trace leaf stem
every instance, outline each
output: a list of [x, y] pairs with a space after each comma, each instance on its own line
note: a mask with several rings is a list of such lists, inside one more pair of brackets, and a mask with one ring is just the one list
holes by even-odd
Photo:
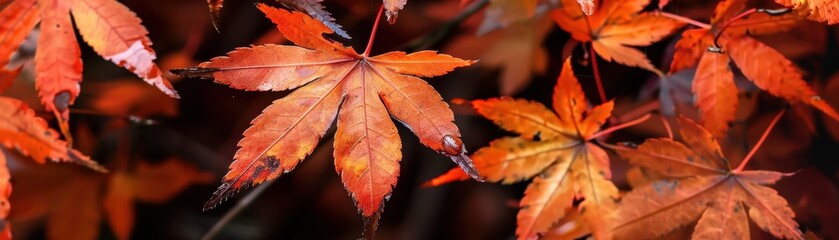
[[701, 28], [706, 29], [710, 29], [711, 25], [704, 23], [688, 18], [675, 14], [674, 14], [667, 12], [662, 11], [658, 11], [658, 14], [661, 16], [667, 17], [672, 19], [686, 23]]
[[592, 64], [593, 69], [593, 73], [598, 91], [601, 100], [601, 104], [607, 102], [607, 100], [603, 86], [601, 77], [599, 73], [599, 69], [597, 61], [597, 56], [593, 46], [593, 42], [592, 44], [591, 42], [589, 50], [590, 54], [590, 60]]
[[732, 172], [739, 172], [743, 170], [745, 166], [750, 160], [766, 139], [771, 131], [786, 111], [786, 108], [778, 113], [764, 132], [760, 139], [748, 154], [741, 162], [740, 165]]
[[375, 20], [373, 27], [371, 31], [370, 37], [369, 37], [367, 46], [363, 54], [364, 57], [368, 57], [371, 51], [376, 34], [384, 8], [383, 9], [384, 5], [381, 5]]
[[714, 45], [717, 49], [721, 49], [721, 47], [718, 43], [718, 41], [723, 32], [736, 21], [745, 18], [745, 17], [758, 12], [768, 13], [771, 16], [775, 16], [785, 14], [791, 12], [792, 9], [788, 8], [776, 9], [759, 9], [753, 8], [743, 12], [736, 16], [726, 21], [719, 29], [715, 34]]
[[637, 125], [649, 119], [651, 115], [650, 114], [646, 114], [646, 115], [634, 120], [620, 124], [621, 125], [614, 126], [604, 130], [591, 135], [588, 139], [595, 139], [605, 135], [607, 135], [618, 130], [619, 130]]
[[664, 115], [659, 115], [660, 120], [661, 120], [664, 127], [667, 132], [669, 140], [673, 140], [674, 136], [672, 129], [667, 119]]

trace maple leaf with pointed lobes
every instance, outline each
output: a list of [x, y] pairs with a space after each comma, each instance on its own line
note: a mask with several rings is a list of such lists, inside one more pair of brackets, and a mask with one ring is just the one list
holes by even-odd
[[218, 83], [249, 91], [280, 91], [299, 88], [266, 108], [245, 133], [230, 169], [219, 189], [204, 207], [211, 208], [240, 189], [275, 178], [297, 166], [312, 151], [337, 116], [337, 127], [334, 156], [336, 169], [364, 217], [372, 217], [381, 211], [385, 199], [390, 195], [399, 173], [399, 161], [401, 157], [401, 143], [391, 116], [411, 129], [425, 146], [446, 155], [478, 179], [476, 170], [467, 156], [451, 111], [438, 93], [423, 80], [415, 76], [440, 76], [458, 67], [469, 66], [472, 62], [429, 51], [412, 53], [392, 52], [369, 58], [366, 52], [360, 55], [353, 49], [325, 39], [322, 34], [333, 33], [327, 26], [303, 13], [283, 10], [259, 4], [259, 8], [295, 46], [277, 45], [265, 45], [239, 49], [201, 64], [197, 68], [177, 70], [177, 74], [189, 76], [211, 77]]
[[638, 13], [649, 4], [649, 0], [624, 0], [604, 1], [591, 16], [587, 16], [576, 6], [572, 7], [575, 0], [562, 0], [563, 7], [552, 11], [552, 15], [557, 23], [562, 29], [571, 34], [574, 39], [581, 42], [591, 42], [594, 51], [605, 60], [612, 61], [628, 66], [638, 67], [655, 72], [660, 72], [650, 61], [643, 52], [627, 46], [647, 46], [668, 36], [685, 24], [678, 21], [651, 13]]
[[58, 139], [59, 135], [56, 131], [48, 128], [46, 121], [36, 116], [34, 111], [27, 106], [22, 102], [18, 100], [6, 97], [0, 97], [0, 145], [10, 150], [15, 150], [39, 163], [44, 163], [48, 161], [76, 163], [98, 171], [105, 171], [103, 167], [78, 151], [68, 147], [66, 142]]
[[[738, 102], [733, 72], [728, 66], [731, 59], [746, 78], [754, 82], [757, 86], [773, 95], [794, 103], [805, 103], [823, 112], [834, 119], [839, 120], [839, 114], [813, 91], [804, 80], [802, 74], [791, 61], [772, 48], [748, 36], [755, 34], [770, 34], [787, 30], [794, 26], [801, 18], [800, 12], [791, 12], [776, 17], [763, 12], [757, 12], [740, 19], [734, 18], [746, 8], [746, 0], [724, 0], [719, 3], [711, 20], [710, 29], [693, 29], [685, 31], [682, 38], [676, 44], [674, 57], [671, 64], [671, 74], [698, 64], [693, 83], [692, 92], [697, 95], [696, 104], [701, 114], [701, 122], [706, 129], [716, 136], [723, 136], [728, 130], [729, 124], [734, 120]], [[719, 42], [722, 52], [708, 50], [714, 46], [715, 34], [720, 34]]]
[[68, 147], [66, 142], [59, 140], [57, 132], [48, 128], [44, 120], [35, 116], [34, 111], [18, 100], [0, 96], [0, 239], [11, 239], [10, 225], [6, 219], [11, 207], [9, 199], [12, 189], [9, 181], [10, 175], [7, 167], [6, 156], [11, 151], [16, 151], [42, 164], [49, 160], [59, 162], [73, 162], [104, 173], [104, 168], [77, 151]]
[[[575, 200], [585, 199], [580, 203], [579, 210], [597, 238], [608, 239], [611, 222], [607, 214], [614, 208], [614, 201], [618, 196], [618, 190], [610, 180], [609, 157], [603, 149], [589, 141], [597, 137], [599, 128], [611, 115], [614, 103], [610, 101], [586, 111], [587, 101], [573, 72], [570, 57], [565, 63], [554, 90], [553, 101], [554, 114], [540, 103], [510, 98], [500, 98], [472, 101], [472, 106], [483, 116], [491, 120], [504, 129], [518, 133], [520, 137], [506, 137], [494, 140], [488, 147], [482, 148], [473, 154], [472, 158], [481, 175], [489, 181], [509, 184], [533, 178], [520, 203], [521, 208], [518, 214], [516, 233], [519, 239], [529, 239], [546, 233], [558, 221], [564, 217], [566, 208], [572, 207]], [[468, 179], [461, 169], [453, 169], [445, 174], [430, 181], [426, 186], [434, 186], [457, 180]]]
[[763, 185], [773, 184], [787, 174], [768, 171], [731, 169], [717, 142], [710, 133], [689, 119], [681, 117], [678, 119], [681, 134], [685, 144], [665, 138], [649, 139], [636, 148], [620, 146], [615, 147], [618, 154], [635, 164], [652, 170], [668, 178], [636, 189], [623, 196], [614, 228], [616, 239], [646, 239], [655, 238], [698, 220], [693, 233], [693, 239], [749, 239], [749, 233], [747, 215], [761, 228], [778, 238], [791, 239], [804, 239], [802, 234], [793, 218], [794, 214], [786, 201], [774, 190]]
[[116, 0], [14, 0], [0, 12], [0, 66], [6, 66], [11, 56], [19, 47], [38, 22], [41, 22], [41, 31], [35, 58], [35, 70], [36, 86], [42, 103], [48, 111], [55, 112], [64, 126], [69, 118], [69, 107], [80, 93], [79, 83], [82, 79], [82, 65], [79, 48], [73, 26], [74, 22], [84, 40], [101, 56], [110, 61], [127, 69], [170, 96], [179, 97], [167, 79], [163, 78], [159, 69], [154, 63], [156, 57], [145, 29], [136, 15]]

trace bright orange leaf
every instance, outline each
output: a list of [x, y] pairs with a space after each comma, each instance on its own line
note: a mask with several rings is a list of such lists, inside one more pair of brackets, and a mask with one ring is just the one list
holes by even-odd
[[22, 102], [15, 99], [4, 97], [0, 97], [0, 144], [8, 149], [17, 151], [40, 163], [44, 163], [48, 160], [58, 162], [70, 162], [79, 164], [95, 170], [104, 171], [104, 169], [88, 157], [77, 151], [67, 146], [67, 143], [59, 139], [59, 134], [48, 127], [46, 121], [36, 116], [33, 110], [29, 108]]
[[643, 68], [655, 72], [659, 72], [643, 52], [628, 46], [647, 46], [666, 37], [685, 24], [666, 17], [659, 16], [654, 13], [638, 13], [649, 4], [649, 0], [626, 0], [604, 1], [591, 16], [587, 16], [574, 4], [574, 0], [562, 0], [563, 7], [553, 11], [552, 15], [557, 23], [562, 29], [571, 34], [574, 39], [581, 42], [591, 42], [596, 53], [607, 61], [613, 61], [625, 65]]
[[9, 198], [12, 192], [12, 187], [10, 181], [10, 177], [9, 171], [7, 167], [7, 162], [5, 154], [1, 148], [0, 150], [0, 239], [5, 240], [12, 239], [10, 222], [7, 219], [7, 215], [8, 216], [11, 209], [11, 204]]
[[[610, 180], [609, 157], [603, 149], [589, 141], [596, 137], [601, 126], [610, 116], [615, 103], [611, 101], [587, 110], [587, 101], [573, 72], [569, 58], [565, 63], [554, 90], [553, 106], [555, 113], [539, 103], [523, 100], [504, 98], [472, 101], [472, 106], [482, 115], [506, 130], [517, 133], [521, 136], [496, 139], [487, 147], [482, 148], [472, 155], [473, 161], [483, 177], [492, 182], [513, 183], [533, 178], [533, 182], [528, 187], [521, 202], [516, 233], [520, 239], [527, 239], [545, 234], [565, 215], [565, 208], [572, 207], [575, 200], [584, 200], [578, 206], [583, 218], [597, 237], [608, 238], [611, 220], [607, 217], [614, 207], [614, 200], [618, 198], [618, 190]], [[443, 184], [451, 181], [468, 179], [461, 169], [453, 169], [425, 185], [432, 186]]]
[[11, 239], [10, 226], [6, 219], [10, 210], [10, 203], [8, 199], [11, 194], [12, 188], [9, 182], [10, 176], [7, 166], [6, 155], [14, 150], [30, 158], [39, 163], [44, 163], [48, 160], [59, 162], [70, 162], [77, 163], [98, 171], [105, 171], [102, 167], [79, 152], [68, 147], [66, 143], [58, 138], [58, 133], [48, 127], [44, 120], [35, 116], [34, 111], [28, 108], [24, 103], [12, 98], [0, 97], [0, 239]]
[[[804, 80], [801, 72], [787, 59], [777, 51], [748, 36], [754, 34], [769, 34], [788, 30], [801, 19], [797, 11], [778, 16], [771, 16], [766, 13], [758, 12], [739, 19], [734, 19], [746, 6], [746, 0], [724, 0], [719, 3], [711, 20], [710, 29], [694, 29], [685, 31], [682, 38], [676, 45], [676, 51], [671, 65], [670, 74], [699, 64], [693, 81], [693, 92], [697, 95], [696, 104], [701, 114], [701, 122], [706, 129], [716, 136], [722, 136], [727, 132], [729, 123], [733, 121], [737, 105], [737, 90], [733, 83], [733, 73], [728, 66], [730, 57], [746, 78], [754, 82], [757, 86], [773, 95], [794, 103], [804, 103], [820, 110], [832, 118], [839, 120], [839, 114], [813, 91]], [[718, 40], [719, 46], [714, 46], [715, 34], [721, 34]], [[715, 51], [714, 47], [722, 47]]]
[[635, 189], [622, 197], [614, 230], [616, 239], [647, 239], [659, 237], [698, 220], [693, 233], [693, 239], [750, 239], [747, 215], [761, 228], [778, 238], [791, 239], [804, 239], [802, 234], [793, 218], [794, 214], [787, 201], [774, 190], [764, 186], [774, 183], [787, 174], [769, 171], [732, 169], [722, 152], [719, 145], [709, 132], [687, 118], [679, 118], [680, 130], [685, 144], [664, 138], [649, 139], [636, 148], [620, 146], [616, 148], [617, 152], [632, 163], [652, 170], [668, 178]]
[[265, 45], [238, 49], [223, 57], [217, 57], [192, 69], [177, 70], [180, 75], [210, 77], [218, 83], [242, 90], [279, 91], [299, 88], [268, 106], [245, 133], [224, 182], [204, 208], [211, 208], [239, 190], [277, 177], [295, 168], [316, 146], [336, 117], [338, 128], [335, 137], [335, 167], [363, 216], [372, 217], [380, 212], [398, 177], [401, 154], [401, 142], [391, 118], [395, 118], [413, 131], [424, 145], [447, 156], [475, 177], [479, 177], [461, 142], [458, 128], [454, 125], [452, 112], [434, 89], [418, 76], [432, 77], [442, 75], [458, 67], [468, 66], [473, 63], [429, 50], [408, 54], [401, 52], [391, 52], [372, 57], [324, 38], [323, 34], [333, 33], [331, 29], [305, 14], [278, 9], [261, 4], [257, 6], [275, 23], [286, 38], [299, 46]]
[[834, 24], [839, 23], [839, 1], [831, 0], [774, 0], [778, 3], [788, 7], [793, 7], [796, 9], [803, 9], [808, 10], [810, 14], [808, 18], [816, 21], [825, 22], [829, 24]]
[[102, 57], [127, 69], [173, 98], [179, 97], [167, 79], [163, 78], [159, 69], [153, 62], [156, 58], [155, 52], [150, 48], [152, 43], [148, 38], [146, 29], [142, 26], [139, 18], [122, 4], [114, 0], [65, 0], [61, 1], [43, 0], [15, 0], [0, 12], [0, 66], [6, 65], [10, 57], [40, 20], [41, 32], [36, 53], [36, 84], [42, 103], [48, 111], [55, 112], [64, 127], [69, 117], [69, 106], [73, 104], [80, 91], [79, 83], [82, 79], [82, 64], [73, 24], [78, 28], [82, 38]]

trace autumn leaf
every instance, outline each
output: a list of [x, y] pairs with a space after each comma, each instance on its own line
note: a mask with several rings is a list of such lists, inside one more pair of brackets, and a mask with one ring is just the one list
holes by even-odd
[[422, 144], [449, 157], [476, 178], [478, 177], [461, 141], [459, 131], [453, 122], [453, 113], [433, 88], [417, 76], [437, 76], [474, 63], [431, 51], [423, 51], [410, 54], [402, 52], [391, 52], [372, 57], [368, 57], [369, 49], [362, 54], [322, 37], [333, 31], [319, 21], [299, 12], [292, 12], [259, 4], [258, 8], [277, 25], [286, 38], [299, 46], [267, 45], [236, 49], [226, 56], [215, 58], [194, 68], [175, 71], [181, 75], [213, 78], [217, 83], [248, 91], [282, 91], [298, 88], [285, 97], [277, 100], [252, 122], [252, 126], [246, 132], [223, 183], [204, 207], [208, 210], [241, 189], [275, 178], [295, 168], [314, 148], [336, 117], [338, 128], [335, 137], [335, 167], [361, 214], [369, 218], [380, 212], [386, 198], [390, 195], [399, 173], [399, 161], [401, 157], [401, 142], [391, 117], [403, 123], [417, 135]]
[[638, 13], [649, 4], [649, 0], [625, 0], [603, 1], [601, 5], [590, 17], [574, 5], [573, 0], [562, 0], [563, 7], [553, 10], [551, 14], [559, 26], [568, 33], [576, 40], [582, 42], [591, 42], [594, 52], [607, 61], [613, 61], [628, 66], [638, 67], [655, 72], [660, 72], [647, 58], [644, 53], [629, 46], [647, 46], [666, 37], [685, 24], [678, 21], [652, 13]]
[[46, 121], [36, 116], [34, 111], [27, 106], [22, 102], [18, 100], [6, 97], [0, 97], [0, 145], [10, 150], [15, 150], [39, 163], [44, 163], [48, 161], [61, 162], [70, 162], [82, 165], [98, 171], [106, 171], [102, 167], [83, 154], [67, 146], [67, 143], [59, 139], [59, 134], [48, 127]]
[[803, 9], [808, 10], [810, 14], [808, 18], [815, 21], [826, 22], [829, 24], [834, 24], [839, 23], [839, 2], [832, 0], [774, 0], [778, 3], [788, 7], [792, 7], [796, 9]]
[[[610, 233], [608, 213], [613, 210], [619, 192], [610, 180], [609, 158], [605, 151], [590, 141], [600, 135], [598, 131], [610, 116], [615, 103], [611, 101], [587, 110], [587, 101], [571, 67], [570, 57], [565, 63], [554, 90], [553, 101], [554, 114], [540, 103], [512, 98], [496, 98], [485, 100], [475, 100], [471, 102], [478, 113], [494, 122], [502, 128], [520, 134], [520, 136], [499, 138], [491, 142], [489, 146], [480, 149], [471, 156], [481, 175], [489, 181], [507, 184], [533, 179], [520, 203], [516, 233], [519, 239], [528, 239], [544, 234], [565, 216], [565, 209], [573, 206], [574, 201], [582, 200], [578, 210], [597, 238], [607, 239]], [[435, 186], [452, 181], [468, 179], [466, 174], [458, 168], [430, 181], [426, 186]]]
[[701, 122], [706, 129], [716, 136], [723, 136], [728, 130], [729, 124], [733, 121], [737, 106], [737, 89], [733, 83], [734, 77], [732, 70], [728, 66], [731, 59], [746, 78], [754, 82], [757, 86], [773, 95], [794, 103], [805, 103], [823, 112], [832, 118], [839, 120], [839, 114], [816, 94], [806, 83], [800, 71], [787, 59], [777, 51], [748, 36], [755, 34], [769, 34], [788, 30], [800, 20], [800, 15], [794, 12], [776, 16], [763, 12], [754, 13], [742, 18], [736, 18], [746, 7], [746, 0], [726, 0], [719, 3], [715, 11], [708, 29], [693, 29], [685, 31], [677, 44], [670, 71], [671, 74], [698, 64], [693, 84], [693, 92], [697, 95], [696, 104], [701, 114]]
[[554, 8], [559, 4], [559, 0], [489, 0], [489, 4], [486, 8], [483, 21], [477, 31], [477, 35], [482, 35], [501, 28], [505, 28], [514, 24], [526, 21], [542, 15], [550, 9]]
[[0, 69], [0, 92], [4, 91], [13, 85], [14, 81], [21, 70], [21, 68], [16, 69], [18, 70], [10, 70]]
[[647, 239], [657, 237], [698, 220], [693, 233], [693, 239], [750, 239], [747, 213], [756, 225], [778, 238], [791, 239], [804, 239], [802, 234], [793, 218], [794, 214], [786, 201], [774, 190], [763, 185], [772, 184], [788, 174], [769, 171], [755, 170], [742, 170], [742, 166], [732, 170], [719, 145], [709, 132], [687, 118], [679, 118], [680, 132], [685, 144], [664, 138], [649, 139], [636, 148], [622, 146], [616, 147], [617, 152], [632, 163], [652, 170], [668, 178], [636, 189], [623, 196], [617, 215], [617, 223], [614, 228], [616, 239]]
[[135, 201], [157, 204], [164, 203], [193, 184], [204, 184], [211, 183], [214, 178], [213, 174], [200, 171], [193, 166], [187, 164], [180, 160], [170, 159], [161, 163], [153, 165], [141, 162], [135, 171], [115, 172], [108, 181], [108, 187], [103, 199], [104, 209], [109, 225], [119, 239], [128, 239], [133, 230], [135, 215], [134, 207]]
[[342, 26], [336, 23], [335, 20], [328, 11], [326, 11], [322, 3], [323, 0], [276, 0], [288, 5], [300, 11], [305, 12], [314, 18], [321, 21], [325, 25], [331, 29], [334, 33], [346, 39], [351, 39], [348, 33], [342, 29]]
[[553, 23], [547, 18], [542, 18], [535, 18], [531, 21], [521, 23], [512, 25], [502, 31], [504, 36], [495, 43], [489, 50], [485, 52], [481, 60], [480, 64], [488, 67], [496, 67], [501, 69], [500, 84], [500, 91], [503, 96], [510, 96], [523, 90], [530, 82], [534, 74], [538, 75], [545, 74], [549, 60], [547, 49], [542, 44], [545, 39], [550, 32]]
[[214, 176], [176, 158], [171, 158], [158, 163], [140, 162], [130, 169], [117, 169], [108, 174], [93, 174], [78, 168], [51, 165], [27, 166], [15, 172], [18, 181], [12, 198], [17, 204], [10, 217], [14, 221], [23, 222], [41, 219], [45, 219], [46, 239], [70, 239], [77, 240], [98, 239], [100, 235], [100, 225], [104, 220], [117, 239], [129, 239], [133, 230], [136, 203], [160, 204], [170, 200], [189, 186], [210, 183]]
[[15, 0], [0, 13], [0, 63], [4, 66], [35, 26], [40, 20], [41, 31], [35, 58], [36, 86], [42, 103], [48, 111], [55, 112], [64, 127], [69, 117], [69, 106], [73, 104], [80, 91], [79, 83], [82, 79], [82, 64], [73, 24], [78, 28], [83, 40], [97, 53], [105, 59], [125, 68], [172, 97], [179, 97], [167, 79], [162, 78], [160, 71], [153, 61], [156, 57], [146, 31], [139, 18], [122, 4], [114, 0], [72, 0], [60, 1], [38, 0]]
[[106, 171], [101, 166], [76, 150], [69, 148], [66, 143], [58, 138], [58, 133], [48, 127], [44, 120], [35, 116], [34, 111], [18, 100], [0, 96], [0, 239], [11, 239], [10, 225], [6, 219], [10, 210], [9, 198], [12, 190], [9, 180], [10, 176], [7, 166], [7, 154], [14, 150], [38, 163], [44, 163], [48, 160], [59, 162], [73, 162], [98, 171]]
[[9, 199], [11, 195], [12, 191], [12, 187], [10, 181], [10, 174], [7, 166], [7, 162], [6, 157], [4, 152], [0, 148], [0, 239], [12, 239], [11, 231], [11, 227], [9, 222], [7, 218], [11, 209], [11, 205]]

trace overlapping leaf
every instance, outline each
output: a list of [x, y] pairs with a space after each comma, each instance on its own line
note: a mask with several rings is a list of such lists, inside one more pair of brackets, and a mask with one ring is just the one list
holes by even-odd
[[30, 109], [23, 103], [12, 98], [0, 97], [0, 224], [0, 239], [11, 239], [10, 226], [6, 219], [11, 207], [9, 199], [12, 189], [9, 181], [10, 175], [6, 163], [6, 155], [12, 151], [16, 151], [39, 163], [44, 163], [49, 160], [59, 162], [70, 162], [77, 163], [98, 171], [105, 171], [102, 167], [79, 152], [68, 147], [66, 143], [58, 138], [59, 134], [55, 131], [49, 128], [44, 120], [35, 116], [34, 111]]
[[[481, 175], [489, 181], [507, 183], [513, 183], [533, 178], [533, 182], [529, 185], [521, 202], [516, 233], [520, 239], [527, 239], [545, 234], [557, 222], [564, 217], [566, 208], [572, 207], [575, 200], [583, 200], [578, 207], [583, 217], [597, 238], [608, 238], [610, 221], [608, 217], [618, 196], [618, 190], [610, 180], [609, 158], [605, 151], [590, 141], [602, 125], [611, 115], [613, 105], [611, 101], [587, 110], [587, 101], [573, 72], [569, 59], [565, 63], [554, 91], [553, 106], [555, 114], [541, 104], [525, 100], [502, 98], [472, 101], [473, 107], [482, 115], [506, 130], [518, 133], [520, 137], [507, 137], [494, 140], [488, 147], [481, 148], [472, 157]], [[431, 181], [426, 185], [436, 185], [469, 178], [459, 169], [454, 169]]]
[[678, 21], [652, 13], [638, 13], [649, 4], [649, 0], [620, 0], [602, 1], [602, 5], [589, 17], [577, 7], [574, 0], [562, 0], [563, 7], [553, 11], [552, 15], [560, 27], [571, 34], [574, 39], [581, 42], [591, 42], [592, 46], [597, 54], [607, 61], [613, 61], [625, 65], [643, 68], [655, 72], [660, 72], [647, 58], [643, 52], [628, 46], [647, 46], [671, 34], [685, 24]]
[[49, 128], [44, 120], [36, 116], [33, 110], [29, 108], [22, 102], [15, 99], [4, 97], [0, 97], [0, 145], [10, 150], [15, 150], [29, 157], [35, 161], [41, 163], [48, 161], [77, 163], [96, 170], [103, 171], [104, 169], [88, 157], [77, 151], [67, 146], [67, 143], [59, 139], [59, 134], [55, 131]]
[[477, 31], [477, 35], [482, 35], [497, 29], [507, 27], [515, 23], [519, 23], [543, 14], [557, 6], [561, 2], [558, 0], [490, 0], [485, 12], [483, 21]]
[[40, 21], [41, 31], [36, 54], [36, 85], [42, 103], [48, 111], [54, 112], [58, 115], [64, 127], [69, 117], [69, 107], [80, 93], [79, 83], [82, 79], [82, 64], [73, 24], [78, 28], [83, 39], [102, 57], [127, 69], [173, 98], [179, 97], [167, 79], [163, 78], [159, 69], [153, 62], [156, 57], [155, 53], [150, 47], [152, 43], [148, 38], [146, 29], [142, 26], [139, 18], [123, 5], [115, 0], [65, 0], [61, 1], [41, 0], [15, 0], [0, 12], [0, 66], [5, 66], [12, 55], [35, 26]]
[[176, 158], [172, 158], [156, 164], [141, 162], [131, 169], [117, 169], [109, 174], [93, 174], [78, 168], [50, 165], [19, 168], [15, 173], [18, 180], [12, 199], [17, 203], [10, 218], [21, 222], [44, 219], [47, 239], [87, 240], [100, 238], [100, 226], [104, 221], [117, 239], [129, 239], [134, 227], [136, 203], [157, 204], [164, 203], [194, 184], [206, 184], [212, 182], [213, 174], [199, 170], [194, 166]]
[[750, 239], [747, 215], [753, 220], [756, 225], [778, 238], [789, 239], [804, 239], [802, 234], [793, 218], [794, 214], [785, 200], [774, 190], [763, 185], [773, 184], [785, 175], [777, 172], [754, 170], [732, 170], [719, 145], [709, 132], [687, 118], [679, 118], [679, 124], [684, 144], [670, 139], [649, 139], [637, 148], [627, 147], [616, 147], [617, 152], [632, 163], [652, 170], [666, 178], [636, 189], [623, 196], [614, 229], [616, 239], [649, 239], [658, 237], [699, 220], [693, 232], [693, 239]]
[[297, 89], [266, 108], [246, 132], [223, 183], [205, 207], [210, 208], [239, 190], [275, 178], [297, 166], [314, 148], [337, 116], [338, 129], [335, 138], [335, 167], [364, 217], [372, 217], [381, 210], [385, 200], [390, 194], [398, 176], [401, 156], [401, 143], [391, 116], [410, 128], [425, 146], [446, 155], [477, 178], [477, 174], [470, 159], [466, 156], [458, 128], [454, 125], [452, 112], [434, 89], [423, 80], [415, 76], [440, 76], [458, 67], [469, 66], [472, 62], [429, 51], [412, 53], [392, 52], [373, 57], [356, 53], [354, 49], [325, 39], [322, 34], [333, 33], [330, 28], [305, 14], [259, 5], [260, 9], [274, 22], [285, 37], [299, 46], [265, 45], [238, 49], [223, 57], [217, 57], [192, 69], [178, 70], [179, 74], [214, 78], [217, 83], [244, 90], [275, 91]]
[[778, 3], [788, 7], [793, 7], [796, 9], [806, 9], [810, 14], [808, 18], [816, 21], [825, 22], [829, 24], [834, 24], [839, 23], [839, 1], [831, 0], [774, 0]]
[[[719, 3], [711, 20], [711, 29], [694, 29], [685, 31], [682, 38], [676, 45], [676, 51], [671, 65], [670, 74], [698, 64], [692, 90], [697, 96], [696, 104], [700, 111], [702, 125], [717, 137], [727, 133], [729, 123], [733, 121], [737, 105], [737, 90], [734, 84], [734, 76], [729, 64], [730, 58], [745, 76], [763, 90], [791, 102], [808, 104], [820, 110], [832, 118], [839, 120], [839, 114], [813, 91], [804, 80], [802, 74], [791, 61], [772, 48], [750, 37], [749, 35], [776, 33], [790, 29], [801, 18], [799, 12], [793, 12], [778, 16], [773, 16], [763, 12], [755, 13], [741, 19], [733, 18], [746, 8], [746, 0], [724, 0]], [[714, 46], [715, 34], [721, 35], [718, 40], [719, 46]], [[714, 50], [720, 46], [722, 50]]]

